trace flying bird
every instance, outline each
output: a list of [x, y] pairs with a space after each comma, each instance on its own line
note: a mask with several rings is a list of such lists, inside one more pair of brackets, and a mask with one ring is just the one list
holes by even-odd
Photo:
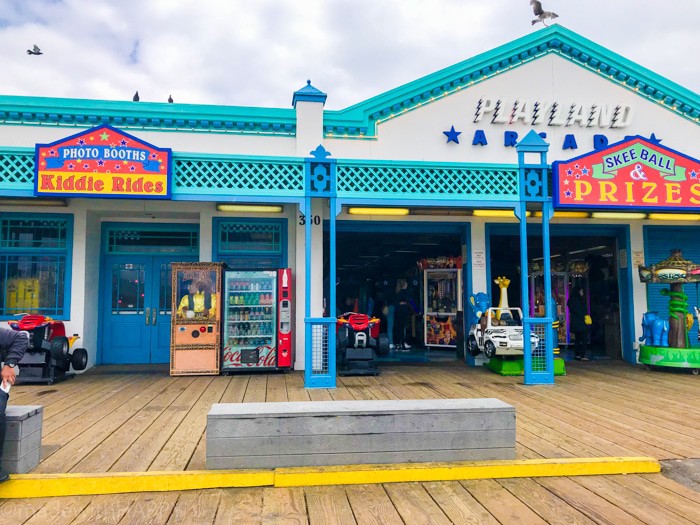
[[549, 11], [544, 11], [542, 7], [542, 3], [538, 0], [530, 0], [530, 4], [533, 8], [534, 13], [537, 18], [532, 20], [532, 25], [541, 22], [546, 26], [547, 26], [545, 21], [547, 18], [552, 19], [559, 17], [556, 13]]
[[138, 91], [136, 91], [134, 95], [132, 100], [137, 102], [141, 100], [140, 99]]
[[168, 103], [173, 103], [174, 101], [171, 95], [169, 95], [168, 100], [167, 99]]
[[39, 47], [35, 44], [34, 46], [33, 44], [33, 49], [27, 49], [27, 54], [32, 55], [42, 55], [43, 53]]

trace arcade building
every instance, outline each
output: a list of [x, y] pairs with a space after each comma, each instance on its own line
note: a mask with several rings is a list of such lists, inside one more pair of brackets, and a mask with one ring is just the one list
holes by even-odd
[[[467, 352], [465, 337], [477, 313], [469, 298], [482, 292], [493, 306], [519, 306], [525, 316], [559, 320], [555, 343], [565, 361], [572, 358], [567, 302], [574, 287], [585, 287], [591, 323], [589, 347], [592, 359], [615, 359], [637, 364], [644, 312], [667, 313], [668, 298], [658, 293], [662, 285], [642, 282], [637, 272], [681, 249], [684, 259], [700, 263], [700, 160], [700, 96], [561, 26], [553, 25], [342, 110], [325, 110], [333, 86], [314, 87], [310, 81], [292, 94], [289, 108], [262, 108], [30, 97], [0, 95], [0, 321], [28, 311], [61, 320], [89, 352], [88, 366], [169, 363], [171, 353], [171, 264], [215, 261], [235, 270], [291, 269], [293, 369], [306, 370], [309, 387], [316, 376], [332, 384], [336, 357], [329, 349], [334, 317], [347, 307], [377, 315], [385, 325], [398, 280], [405, 280], [412, 308], [406, 329], [407, 352], [390, 352], [394, 359], [449, 357], [465, 371], [488, 360]], [[443, 311], [432, 307], [449, 294], [454, 332], [447, 342], [430, 339]], [[688, 307], [700, 306], [700, 292], [695, 284], [685, 286]], [[442, 281], [429, 270], [455, 270], [455, 281]], [[697, 322], [688, 337], [698, 339]]]

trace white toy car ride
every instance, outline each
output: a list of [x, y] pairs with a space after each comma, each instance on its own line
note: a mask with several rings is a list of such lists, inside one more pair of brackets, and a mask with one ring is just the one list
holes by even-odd
[[[481, 321], [471, 327], [468, 338], [468, 350], [473, 357], [482, 352], [488, 358], [499, 356], [523, 356], [523, 339], [522, 312], [520, 308], [502, 308], [490, 307], [485, 313]], [[531, 350], [536, 348], [539, 342], [538, 335], [531, 333]], [[498, 318], [500, 312], [500, 320]]]

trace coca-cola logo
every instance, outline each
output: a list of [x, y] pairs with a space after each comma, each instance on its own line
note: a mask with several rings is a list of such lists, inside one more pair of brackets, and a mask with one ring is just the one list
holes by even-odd
[[229, 346], [224, 347], [222, 368], [251, 367], [276, 367], [277, 363], [277, 348], [266, 345], [256, 347], [259, 353], [258, 363], [241, 363], [241, 349], [233, 349]]

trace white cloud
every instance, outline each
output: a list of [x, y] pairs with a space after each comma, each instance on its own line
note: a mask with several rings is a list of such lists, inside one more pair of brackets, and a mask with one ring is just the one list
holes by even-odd
[[[329, 95], [327, 107], [338, 110], [531, 33], [532, 12], [528, 0], [204, 0], [124, 0], [116, 3], [108, 0], [5, 0], [0, 6], [0, 94], [129, 100], [137, 88], [145, 101], [165, 101], [171, 93], [177, 102], [289, 107], [293, 91], [304, 86], [307, 78]], [[661, 19], [656, 2], [645, 0], [587, 1], [545, 0], [545, 8], [559, 13], [558, 23], [696, 92], [700, 84], [700, 72], [688, 52], [695, 46], [700, 9], [698, 0], [675, 0], [672, 7], [677, 16]], [[28, 56], [25, 51], [36, 42], [45, 52], [42, 56]]]

